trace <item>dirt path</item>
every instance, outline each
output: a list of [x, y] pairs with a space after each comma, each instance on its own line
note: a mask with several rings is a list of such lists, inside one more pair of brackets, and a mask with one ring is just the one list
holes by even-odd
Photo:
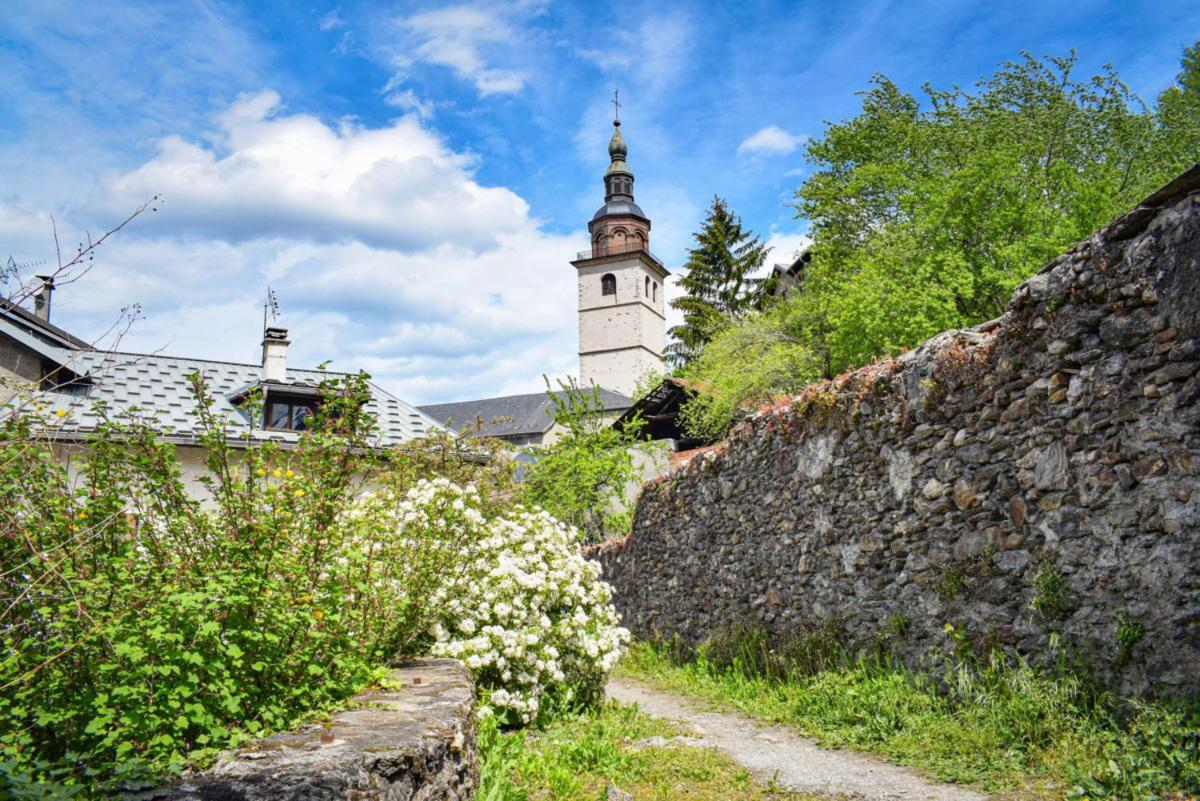
[[883, 801], [985, 801], [986, 795], [961, 787], [936, 783], [921, 777], [913, 771], [853, 752], [828, 750], [782, 727], [761, 724], [735, 715], [704, 711], [684, 698], [648, 687], [627, 679], [613, 677], [606, 690], [609, 697], [628, 704], [636, 703], [647, 714], [681, 722], [696, 730], [699, 739], [694, 744], [723, 752], [765, 781], [773, 779], [779, 785], [795, 791], [848, 796]]

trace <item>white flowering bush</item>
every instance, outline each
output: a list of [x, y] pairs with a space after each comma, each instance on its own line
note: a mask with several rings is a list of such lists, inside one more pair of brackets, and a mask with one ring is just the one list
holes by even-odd
[[[495, 713], [512, 722], [531, 722], [551, 697], [557, 703], [588, 702], [599, 697], [606, 677], [618, 660], [629, 633], [620, 628], [608, 585], [600, 580], [599, 566], [581, 557], [577, 532], [543, 511], [516, 507], [488, 519], [481, 510], [481, 500], [474, 487], [460, 487], [445, 479], [422, 480], [393, 504], [374, 498], [375, 511], [388, 510], [395, 525], [394, 533], [367, 547], [402, 553], [410, 542], [454, 542], [459, 558], [452, 570], [445, 570], [427, 602], [433, 618], [431, 654], [462, 659], [490, 697], [482, 713]], [[395, 581], [395, 599], [399, 602], [405, 592], [403, 573], [385, 569], [388, 582]]]

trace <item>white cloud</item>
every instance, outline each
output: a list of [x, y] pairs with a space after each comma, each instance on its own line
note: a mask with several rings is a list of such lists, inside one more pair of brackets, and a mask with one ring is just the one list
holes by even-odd
[[449, 240], [475, 249], [495, 246], [498, 234], [526, 223], [529, 205], [509, 189], [482, 187], [471, 177], [472, 158], [451, 151], [413, 115], [396, 121], [384, 129], [366, 129], [346, 123], [336, 129], [309, 115], [279, 115], [279, 96], [269, 91], [239, 99], [220, 118], [218, 145], [207, 145], [172, 136], [161, 140], [155, 157], [134, 170], [107, 180], [99, 203], [112, 213], [135, 205], [150, 194], [162, 194], [167, 204], [152, 222], [158, 230], [189, 231], [233, 242], [273, 235], [326, 242], [356, 240], [381, 248], [413, 252]]
[[328, 32], [345, 26], [345, 21], [340, 16], [338, 8], [329, 12], [322, 17], [318, 24], [320, 31]]
[[695, 27], [690, 17], [678, 10], [665, 13], [649, 14], [635, 27], [614, 26], [610, 29], [604, 29], [603, 36], [594, 37], [598, 46], [581, 47], [577, 51], [580, 56], [594, 63], [611, 77], [623, 79], [637, 87], [643, 101], [648, 105], [687, 74], [696, 38]]
[[502, 4], [459, 4], [414, 14], [398, 21], [402, 41], [390, 45], [391, 59], [402, 75], [415, 63], [422, 62], [450, 68], [460, 77], [473, 83], [481, 95], [514, 93], [523, 89], [528, 77], [526, 69], [508, 63], [498, 66], [495, 61], [520, 61], [518, 54], [525, 40], [523, 25], [542, 10], [538, 2], [517, 2]]
[[[450, 150], [413, 115], [380, 129], [327, 125], [308, 115], [279, 113], [279, 97], [267, 93], [240, 99], [221, 114], [211, 142], [168, 137], [146, 163], [102, 181], [86, 209], [59, 223], [65, 238], [78, 236], [84, 226], [115, 221], [148, 194], [160, 190], [167, 200], [159, 212], [142, 216], [104, 247], [88, 277], [55, 293], [55, 321], [86, 338], [100, 335], [116, 321], [122, 308], [140, 303], [143, 316], [121, 342], [122, 349], [251, 362], [258, 360], [263, 294], [268, 283], [277, 291], [284, 312], [279, 323], [291, 329], [291, 363], [306, 367], [331, 359], [333, 369], [367, 369], [382, 386], [413, 402], [430, 402], [543, 389], [542, 374], [560, 377], [577, 370], [576, 275], [569, 262], [587, 233], [548, 234], [529, 214], [526, 202], [508, 189], [482, 187], [471, 178], [472, 158]], [[46, 215], [27, 204], [0, 204], [0, 236], [22, 244], [16, 257], [53, 254]]]
[[122, 341], [123, 349], [250, 362], [258, 360], [263, 294], [268, 283], [276, 290], [282, 309], [279, 323], [290, 330], [292, 364], [307, 367], [331, 359], [331, 369], [367, 369], [381, 385], [409, 401], [431, 402], [543, 389], [542, 373], [558, 376], [576, 372], [576, 289], [569, 260], [585, 236], [550, 236], [528, 225], [505, 233], [499, 246], [482, 254], [448, 243], [419, 254], [401, 254], [356, 242], [316, 243], [277, 238], [232, 245], [207, 239], [164, 237], [122, 239], [107, 250], [86, 282], [56, 295], [59, 321], [82, 333], [100, 332], [113, 323], [120, 308], [138, 301], [145, 316]]
[[416, 114], [422, 120], [428, 120], [433, 117], [435, 105], [432, 101], [422, 99], [411, 89], [398, 89], [390, 82], [384, 89], [384, 99], [387, 104]]
[[738, 154], [765, 155], [787, 154], [792, 152], [805, 142], [806, 137], [792, 134], [776, 125], [769, 125], [759, 130], [741, 142], [737, 149]]

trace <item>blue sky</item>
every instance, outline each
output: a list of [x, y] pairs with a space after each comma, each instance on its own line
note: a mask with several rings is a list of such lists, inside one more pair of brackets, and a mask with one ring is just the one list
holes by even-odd
[[154, 192], [165, 196], [160, 211], [137, 220], [103, 251], [91, 273], [55, 296], [55, 321], [87, 337], [100, 337], [132, 303], [142, 311], [119, 345], [127, 349], [249, 361], [257, 360], [264, 287], [276, 287], [292, 337], [293, 364], [369, 370], [389, 389], [411, 401], [431, 402], [541, 389], [541, 374], [566, 375], [576, 369], [575, 287], [570, 258], [586, 244], [586, 222], [601, 200], [613, 87], [618, 87], [638, 200], [653, 221], [651, 248], [676, 268], [713, 194], [721, 194], [783, 260], [801, 244], [805, 227], [788, 203], [807, 172], [803, 141], [858, 110], [857, 94], [878, 71], [915, 93], [923, 83], [969, 85], [1024, 49], [1040, 56], [1078, 50], [1080, 74], [1093, 74], [1106, 61], [1148, 102], [1174, 78], [1182, 48], [1200, 36], [1200, 2], [793, 2], [608, 4], [531, 1], [434, 4], [366, 2], [67, 2], [18, 0], [0, 6], [0, 258], [53, 260], [50, 214], [70, 241], [105, 228]]

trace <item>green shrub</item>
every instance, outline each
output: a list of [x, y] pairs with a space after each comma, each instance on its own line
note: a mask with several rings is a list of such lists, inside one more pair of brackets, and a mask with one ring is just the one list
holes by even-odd
[[610, 535], [619, 536], [628, 533], [631, 523], [631, 509], [625, 498], [627, 486], [639, 476], [631, 448], [637, 443], [640, 424], [634, 423], [619, 431], [610, 425], [598, 387], [581, 388], [572, 380], [553, 392], [547, 379], [547, 394], [554, 407], [555, 422], [561, 429], [557, 440], [546, 446], [527, 449], [527, 454], [533, 458], [522, 483], [524, 498], [580, 531], [585, 542], [598, 542]]
[[[200, 378], [193, 379], [208, 463], [206, 502], [195, 501], [185, 490], [173, 446], [163, 443], [141, 419], [109, 420], [98, 430], [69, 475], [42, 433], [55, 419], [11, 414], [0, 429], [0, 759], [8, 776], [22, 773], [31, 788], [50, 781], [99, 787], [132, 784], [260, 732], [289, 726], [304, 714], [335, 704], [365, 683], [398, 646], [397, 629], [407, 612], [391, 590], [383, 597], [380, 569], [342, 521], [372, 464], [366, 444], [373, 422], [363, 411], [365, 376], [325, 384], [321, 411], [297, 446], [284, 452], [274, 444], [235, 450]], [[416, 598], [424, 582], [447, 571], [442, 552], [421, 550], [401, 566], [390, 566], [389, 579], [407, 584], [405, 598]]]
[[730, 670], [748, 677], [761, 677], [773, 679], [812, 675], [842, 663], [846, 655], [842, 643], [843, 633], [841, 624], [836, 620], [796, 627], [782, 636], [772, 635], [760, 622], [743, 620], [730, 623], [716, 629], [702, 644], [699, 650], [699, 657], [703, 663], [718, 671]]

